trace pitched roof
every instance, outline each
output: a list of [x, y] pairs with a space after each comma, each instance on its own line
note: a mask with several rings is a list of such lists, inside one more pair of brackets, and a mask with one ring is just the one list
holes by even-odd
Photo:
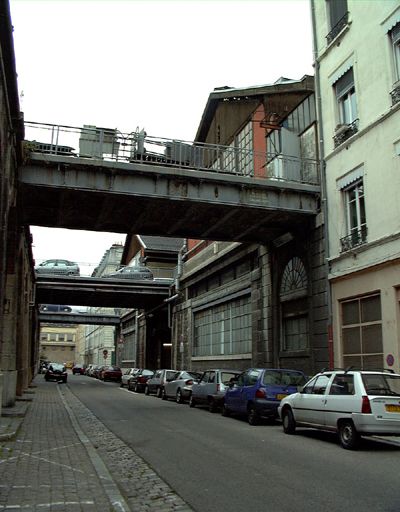
[[197, 141], [204, 141], [217, 108], [219, 102], [224, 101], [241, 98], [254, 98], [261, 97], [265, 95], [271, 96], [277, 94], [283, 94], [298, 91], [314, 91], [314, 77], [310, 75], [305, 75], [299, 80], [292, 80], [281, 76], [275, 83], [263, 85], [238, 88], [229, 87], [227, 86], [215, 88], [210, 94], [199, 125], [195, 139]]

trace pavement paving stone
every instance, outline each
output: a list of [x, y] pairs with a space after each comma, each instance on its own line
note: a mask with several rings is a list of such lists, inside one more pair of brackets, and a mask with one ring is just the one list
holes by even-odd
[[194, 511], [131, 449], [104, 426], [78, 399], [71, 391], [67, 385], [47, 382], [39, 375], [13, 408], [3, 408], [0, 418], [0, 511], [47, 512], [69, 512], [73, 509], [84, 512], [192, 512]]

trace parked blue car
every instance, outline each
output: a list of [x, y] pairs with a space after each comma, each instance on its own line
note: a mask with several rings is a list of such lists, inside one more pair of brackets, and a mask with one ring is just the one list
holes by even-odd
[[297, 392], [299, 386], [303, 386], [307, 380], [306, 375], [302, 372], [297, 370], [283, 369], [259, 368], [251, 368], [242, 373], [230, 383], [228, 389], [226, 390], [224, 402], [222, 408], [222, 414], [228, 417], [231, 413], [241, 415], [246, 415], [250, 425], [258, 425], [262, 419], [275, 420], [278, 416], [278, 407], [282, 398], [290, 394]]

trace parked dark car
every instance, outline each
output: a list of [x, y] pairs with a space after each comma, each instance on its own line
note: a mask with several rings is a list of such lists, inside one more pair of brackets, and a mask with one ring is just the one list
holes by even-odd
[[62, 382], [66, 383], [68, 374], [67, 375], [67, 370], [64, 364], [58, 363], [50, 363], [44, 375], [45, 380], [48, 381], [52, 380], [55, 381]]
[[77, 364], [73, 366], [72, 371], [73, 375], [77, 374], [80, 375], [84, 375], [85, 373], [85, 366], [80, 364]]
[[147, 395], [154, 394], [161, 399], [164, 387], [167, 382], [176, 375], [176, 370], [170, 369], [158, 369], [155, 373], [147, 382], [145, 388], [145, 394]]
[[176, 400], [177, 403], [183, 403], [186, 401], [188, 401], [192, 390], [193, 383], [198, 381], [201, 377], [201, 373], [194, 372], [190, 371], [179, 371], [175, 373], [172, 379], [165, 383], [163, 390], [162, 397], [165, 400], [172, 398]]
[[137, 392], [143, 392], [145, 388], [147, 382], [149, 378], [150, 378], [154, 375], [154, 371], [147, 369], [140, 369], [136, 374], [132, 375], [127, 384], [128, 389]]
[[110, 381], [121, 382], [122, 372], [120, 368], [116, 366], [104, 366], [99, 373], [99, 379], [105, 381]]
[[241, 370], [219, 368], [221, 369], [210, 369], [205, 371], [197, 383], [193, 383], [189, 403], [190, 407], [194, 407], [197, 405], [204, 405], [208, 406], [210, 412], [215, 412], [222, 407], [226, 390], [229, 384], [233, 379], [238, 377], [242, 372]]
[[282, 399], [288, 395], [297, 392], [299, 386], [303, 386], [306, 383], [307, 379], [304, 373], [300, 371], [288, 369], [278, 369], [252, 368], [245, 371], [229, 384], [229, 388], [226, 390], [224, 402], [222, 408], [222, 415], [227, 416], [232, 413], [242, 415], [246, 415], [250, 425], [255, 425], [259, 424], [261, 419], [275, 420], [278, 416], [278, 407]]
[[152, 280], [153, 276], [152, 272], [147, 267], [141, 266], [125, 266], [116, 271], [102, 276], [104, 278], [122, 279], [143, 280]]
[[50, 259], [44, 261], [35, 267], [36, 274], [44, 275], [46, 274], [55, 275], [78, 276], [80, 275], [80, 271], [79, 267], [77, 263], [69, 260], [61, 259]]

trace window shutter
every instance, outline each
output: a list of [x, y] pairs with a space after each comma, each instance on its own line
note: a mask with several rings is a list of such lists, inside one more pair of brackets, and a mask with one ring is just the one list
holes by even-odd
[[341, 97], [349, 91], [354, 85], [354, 78], [353, 69], [351, 69], [345, 73], [335, 84], [336, 95], [339, 99]]

